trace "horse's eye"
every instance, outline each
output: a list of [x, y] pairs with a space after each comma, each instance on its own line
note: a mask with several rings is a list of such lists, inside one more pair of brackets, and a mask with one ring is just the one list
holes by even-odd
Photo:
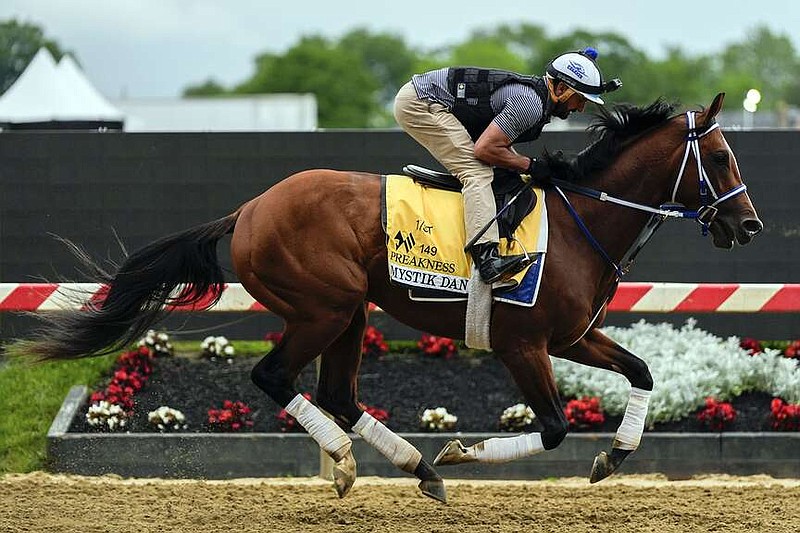
[[711, 153], [711, 157], [714, 163], [721, 165], [727, 165], [729, 159], [729, 155], [728, 151], [724, 150], [719, 150]]

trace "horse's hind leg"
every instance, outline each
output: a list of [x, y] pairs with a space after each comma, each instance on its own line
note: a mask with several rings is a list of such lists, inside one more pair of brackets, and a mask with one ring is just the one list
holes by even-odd
[[[348, 328], [323, 352], [317, 394], [319, 405], [333, 416], [343, 427], [350, 428], [402, 470], [414, 475], [420, 479], [419, 487], [425, 495], [446, 503], [445, 488], [442, 479], [432, 467], [422, 459], [422, 455], [413, 445], [390, 430], [383, 424], [366, 412], [358, 402], [357, 381], [361, 358], [362, 340], [367, 321], [367, 308], [365, 304], [360, 310], [355, 312]], [[334, 466], [334, 479], [337, 484], [347, 482], [349, 473], [344, 464]], [[355, 468], [353, 463], [352, 478], [355, 479]]]
[[[301, 370], [305, 367], [335, 338], [347, 327], [351, 317], [338, 313], [329, 313], [325, 316], [315, 316], [312, 320], [288, 322], [282, 341], [254, 367], [251, 373], [253, 382], [289, 413], [296, 418], [298, 422], [320, 446], [337, 463], [348, 464], [352, 459], [351, 450], [352, 442], [343, 430], [317, 407], [296, 390], [294, 383]], [[337, 487], [342, 498], [352, 485], [352, 482]], [[353, 462], [353, 480], [355, 479]]]
[[616, 434], [610, 455], [603, 451], [595, 458], [589, 480], [594, 483], [607, 477], [615, 471], [629, 454], [638, 448], [644, 428], [648, 405], [653, 386], [653, 381], [646, 363], [625, 349], [596, 329], [592, 329], [577, 343], [556, 356], [593, 367], [614, 371], [625, 376], [631, 384], [631, 391], [625, 414]]

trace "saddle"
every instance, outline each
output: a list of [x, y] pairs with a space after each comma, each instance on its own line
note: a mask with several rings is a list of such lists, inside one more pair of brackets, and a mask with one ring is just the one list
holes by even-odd
[[[500, 212], [515, 195], [521, 193], [516, 201], [505, 210], [497, 220], [500, 237], [510, 239], [522, 221], [536, 206], [537, 198], [532, 188], [524, 182], [518, 173], [506, 169], [494, 168], [494, 176], [492, 187], [498, 212]], [[454, 176], [448, 173], [437, 171], [414, 165], [408, 165], [403, 168], [404, 174], [410, 177], [416, 182], [429, 187], [456, 192], [460, 192], [462, 188], [461, 182]]]

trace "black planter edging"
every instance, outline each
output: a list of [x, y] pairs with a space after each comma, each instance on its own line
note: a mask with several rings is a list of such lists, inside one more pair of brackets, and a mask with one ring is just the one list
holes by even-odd
[[[320, 454], [318, 446], [307, 434], [255, 433], [226, 434], [210, 433], [67, 433], [68, 428], [87, 398], [87, 388], [78, 385], [69, 392], [48, 433], [48, 455], [50, 469], [55, 472], [89, 475], [114, 474], [126, 477], [144, 477], [226, 479], [248, 477], [313, 476], [320, 474]], [[627, 459], [620, 474], [661, 473], [672, 479], [686, 478], [694, 475], [717, 473], [736, 475], [768, 474], [777, 477], [800, 477], [800, 433], [645, 433], [640, 449]], [[614, 435], [610, 433], [577, 433], [569, 435], [557, 449], [525, 459], [497, 465], [465, 465], [439, 468], [443, 477], [466, 479], [538, 479], [551, 477], [588, 476], [593, 459], [599, 451], [610, 447]], [[359, 476], [406, 476], [359, 438], [352, 435]], [[448, 434], [402, 433], [430, 461], [447, 441], [455, 437], [468, 444], [494, 436], [509, 436], [496, 433], [470, 433]]]

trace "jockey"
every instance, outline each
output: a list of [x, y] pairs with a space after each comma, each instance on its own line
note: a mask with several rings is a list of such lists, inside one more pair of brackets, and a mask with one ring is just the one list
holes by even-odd
[[587, 100], [602, 105], [601, 93], [615, 90], [622, 85], [618, 78], [605, 83], [596, 62], [597, 53], [592, 47], [563, 54], [548, 63], [544, 76], [528, 76], [496, 69], [450, 67], [415, 75], [398, 91], [393, 112], [400, 126], [435, 157], [446, 169], [461, 181], [464, 206], [467, 243], [477, 238], [470, 251], [483, 282], [494, 283], [514, 275], [525, 266], [522, 255], [500, 257], [498, 252], [499, 232], [495, 221], [496, 207], [492, 190], [493, 166], [506, 168], [544, 181], [550, 174], [546, 161], [519, 155], [511, 144], [536, 140], [553, 115], [564, 120], [574, 111], [583, 112]]

